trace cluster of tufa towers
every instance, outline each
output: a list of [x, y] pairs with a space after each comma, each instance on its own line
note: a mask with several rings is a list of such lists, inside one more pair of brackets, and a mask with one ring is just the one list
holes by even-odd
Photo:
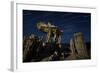
[[[70, 39], [70, 48], [69, 48], [71, 51], [70, 56], [66, 59], [84, 59], [89, 58], [87, 50], [85, 40], [84, 42], [84, 37], [82, 32], [76, 32], [78, 33], [74, 33], [73, 38]], [[47, 33], [47, 38], [46, 42], [47, 42], [51, 43], [49, 42], [55, 41], [55, 42], [60, 44], [61, 42], [61, 36], [63, 31], [58, 28], [59, 27], [52, 25], [49, 21], [48, 24], [46, 24], [42, 22], [41, 22], [37, 24], [38, 29], [42, 31]]]

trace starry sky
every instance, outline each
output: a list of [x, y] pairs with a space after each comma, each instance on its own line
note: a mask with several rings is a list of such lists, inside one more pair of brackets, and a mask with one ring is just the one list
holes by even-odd
[[23, 10], [23, 36], [27, 36], [31, 34], [34, 34], [38, 36], [46, 36], [46, 34], [37, 29], [36, 25], [37, 23], [42, 21], [43, 22], [47, 23], [50, 22], [54, 25], [56, 26], [61, 30], [63, 30], [62, 39], [62, 41], [60, 42], [65, 43], [69, 43], [70, 39], [72, 38], [74, 33], [78, 32], [82, 32], [84, 34], [84, 38], [86, 42], [89, 42], [91, 39], [91, 14], [89, 13], [81, 13], [77, 12], [79, 13], [73, 12], [64, 12], [48, 11], [43, 11], [27, 10]]

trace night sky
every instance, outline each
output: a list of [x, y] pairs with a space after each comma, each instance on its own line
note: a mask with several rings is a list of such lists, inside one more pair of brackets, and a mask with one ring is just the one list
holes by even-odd
[[34, 34], [38, 36], [45, 36], [46, 34], [37, 29], [36, 24], [41, 21], [47, 23], [49, 22], [56, 26], [60, 29], [63, 30], [62, 39], [62, 43], [66, 43], [65, 42], [69, 43], [70, 39], [72, 38], [74, 33], [77, 32], [82, 32], [84, 35], [85, 41], [87, 42], [91, 40], [90, 36], [91, 38], [91, 14], [89, 13], [84, 13], [68, 12], [61, 12], [45, 11], [41, 11], [27, 10], [23, 10], [23, 36], [27, 36], [31, 34]]

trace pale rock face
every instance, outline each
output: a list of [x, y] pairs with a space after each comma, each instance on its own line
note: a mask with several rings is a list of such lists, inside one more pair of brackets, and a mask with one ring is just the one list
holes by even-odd
[[72, 37], [70, 40], [70, 48], [71, 52], [69, 57], [66, 59], [71, 60], [73, 60], [77, 59], [77, 55], [76, 57], [77, 53], [75, 51], [76, 48], [75, 47], [74, 39]]
[[75, 33], [73, 38], [70, 39], [70, 48], [71, 52], [69, 57], [67, 59], [69, 60], [82, 59], [88, 58], [88, 55], [85, 42], [84, 43], [83, 33], [81, 32], [77, 32], [79, 33]]
[[80, 58], [87, 58], [88, 56], [88, 55], [85, 42], [84, 43], [83, 33], [81, 32], [77, 32], [79, 33], [75, 33], [74, 36], [75, 47], [77, 51], [78, 54], [76, 55]]
[[70, 49], [72, 54], [75, 54], [75, 49], [74, 40], [72, 39], [70, 39]]
[[46, 42], [48, 43], [49, 41], [49, 43], [53, 42], [60, 43], [61, 41], [61, 35], [62, 31], [57, 27], [58, 26], [52, 25], [49, 21], [48, 24], [45, 24], [44, 22], [41, 22], [37, 23], [37, 28], [43, 32], [46, 32], [47, 34]]

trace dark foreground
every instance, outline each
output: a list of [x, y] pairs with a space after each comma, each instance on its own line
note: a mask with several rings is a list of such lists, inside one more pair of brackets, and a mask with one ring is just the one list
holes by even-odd
[[65, 43], [60, 44], [60, 46], [59, 48], [59, 44], [51, 43], [45, 43], [44, 46], [42, 41], [31, 40], [27, 40], [27, 43], [25, 43], [26, 41], [23, 42], [23, 62], [26, 62], [24, 63], [29, 62], [33, 62], [48, 61], [56, 61], [71, 60], [77, 60], [86, 59], [90, 59], [91, 58], [91, 54], [90, 51], [91, 51], [90, 47], [91, 49], [89, 41], [87, 44], [86, 42], [86, 45], [88, 49], [87, 49], [89, 57], [87, 58], [80, 58], [78, 57], [74, 59], [69, 58], [71, 59], [67, 58], [71, 56], [71, 54], [70, 45]]

